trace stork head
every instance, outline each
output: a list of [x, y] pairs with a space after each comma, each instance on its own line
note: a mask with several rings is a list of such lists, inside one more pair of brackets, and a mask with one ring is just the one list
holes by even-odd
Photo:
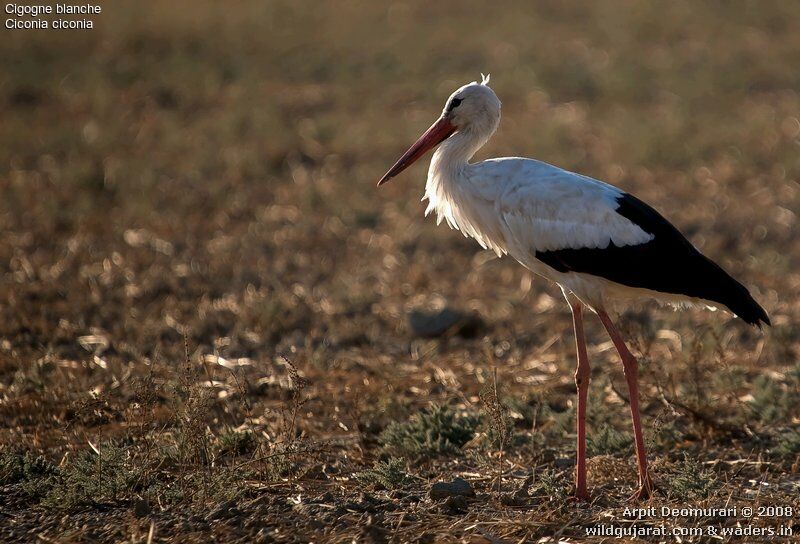
[[491, 88], [487, 85], [488, 77], [482, 83], [472, 82], [457, 89], [449, 98], [442, 113], [442, 117], [446, 118], [457, 130], [466, 130], [484, 132], [493, 132], [499, 122], [501, 110], [501, 102]]
[[465, 85], [456, 90], [448, 99], [440, 117], [401, 157], [381, 179], [377, 185], [381, 185], [397, 175], [410, 166], [430, 150], [457, 132], [466, 133], [481, 141], [481, 145], [493, 134], [499, 123], [501, 112], [501, 103], [495, 93], [488, 85], [489, 77], [485, 75], [481, 83], [473, 82]]

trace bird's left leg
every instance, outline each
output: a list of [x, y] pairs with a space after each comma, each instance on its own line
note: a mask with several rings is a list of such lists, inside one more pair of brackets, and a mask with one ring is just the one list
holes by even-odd
[[636, 452], [639, 475], [639, 487], [633, 497], [635, 499], [647, 498], [652, 494], [653, 486], [648, 470], [648, 466], [640, 418], [638, 384], [638, 362], [628, 349], [621, 335], [608, 315], [605, 311], [599, 310], [598, 316], [606, 329], [622, 360], [625, 377], [628, 385], [630, 396], [630, 405], [633, 424]]
[[590, 378], [590, 370], [584, 332], [582, 311], [584, 307], [579, 300], [572, 301], [568, 299], [572, 312], [577, 354], [577, 368], [574, 376], [577, 390], [577, 412], [576, 417], [577, 437], [575, 498], [579, 500], [589, 500], [589, 494], [587, 490], [586, 463], [586, 428], [585, 424], [588, 395], [588, 389]]

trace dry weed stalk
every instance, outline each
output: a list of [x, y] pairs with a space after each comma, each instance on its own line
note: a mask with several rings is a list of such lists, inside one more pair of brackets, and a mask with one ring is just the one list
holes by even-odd
[[490, 436], [498, 450], [497, 481], [497, 490], [498, 494], [502, 494], [502, 486], [503, 464], [505, 449], [510, 441], [510, 429], [508, 412], [508, 408], [501, 402], [498, 392], [497, 369], [494, 367], [492, 382], [486, 384], [479, 394], [481, 400], [490, 419]]
[[183, 495], [193, 495], [195, 490], [188, 471], [189, 466], [195, 463], [205, 467], [202, 480], [202, 498], [208, 497], [208, 486], [212, 476], [212, 468], [210, 447], [208, 439], [207, 424], [210, 415], [211, 399], [210, 391], [199, 385], [198, 374], [192, 366], [189, 352], [188, 337], [184, 331], [184, 367], [178, 378], [178, 393], [184, 400], [176, 411], [177, 441], [177, 448], [179, 463], [179, 484]]
[[285, 355], [280, 355], [281, 358], [287, 366], [292, 387], [292, 391], [291, 404], [287, 414], [287, 410], [282, 410], [282, 439], [285, 444], [292, 444], [296, 441], [297, 421], [298, 413], [302, 407], [308, 400], [304, 395], [304, 391], [310, 386], [310, 382], [305, 378], [300, 375], [296, 367]]

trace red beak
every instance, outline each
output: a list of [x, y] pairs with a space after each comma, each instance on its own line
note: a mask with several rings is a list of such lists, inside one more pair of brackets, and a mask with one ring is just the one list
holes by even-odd
[[418, 139], [384, 175], [376, 185], [380, 186], [394, 177], [410, 166], [420, 158], [428, 151], [449, 137], [456, 131], [456, 127], [443, 115]]

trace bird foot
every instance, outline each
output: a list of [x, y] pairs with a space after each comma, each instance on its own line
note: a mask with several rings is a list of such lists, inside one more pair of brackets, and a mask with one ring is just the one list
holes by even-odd
[[655, 489], [651, 479], [648, 474], [644, 480], [640, 479], [639, 487], [629, 499], [630, 502], [637, 502], [651, 498]]
[[590, 502], [591, 498], [589, 493], [586, 489], [580, 490], [576, 489], [569, 497], [570, 502]]

